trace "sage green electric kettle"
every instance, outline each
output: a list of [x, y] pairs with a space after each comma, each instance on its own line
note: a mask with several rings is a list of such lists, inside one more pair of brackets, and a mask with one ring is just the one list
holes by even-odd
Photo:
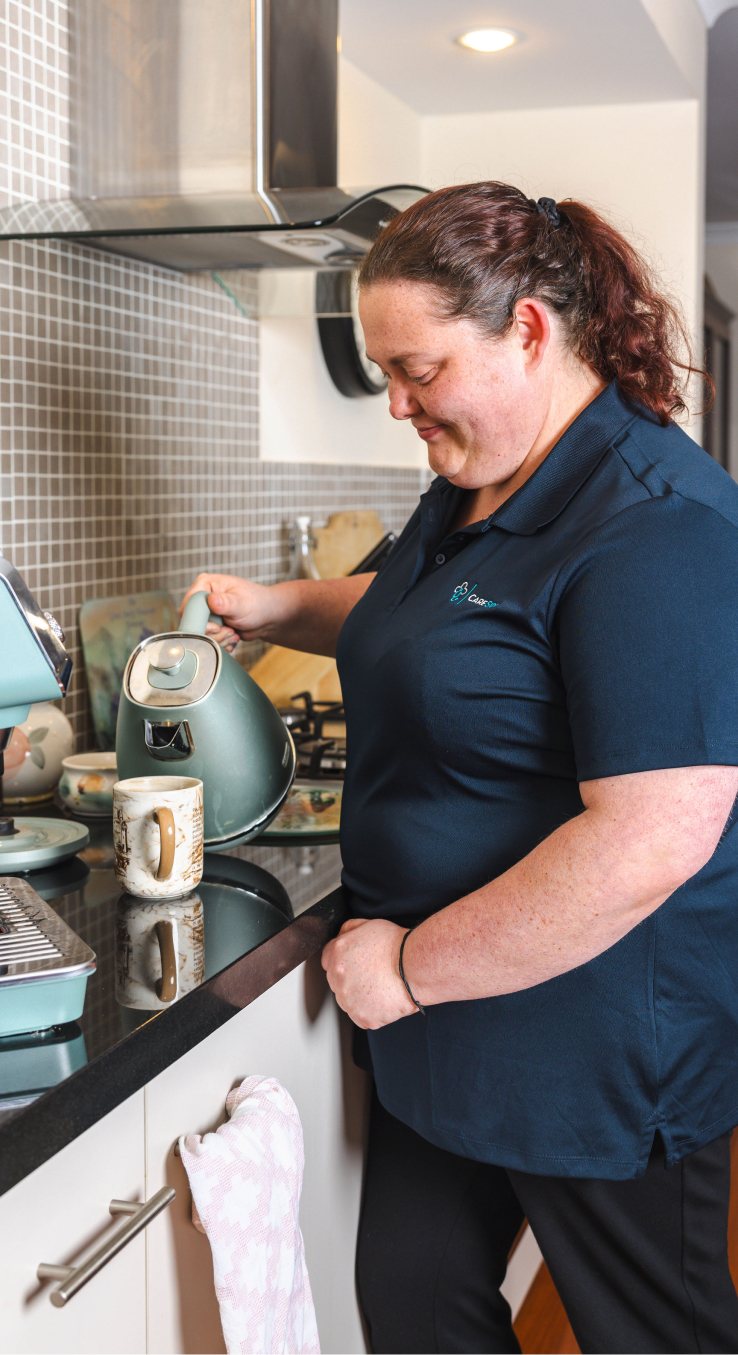
[[274, 818], [285, 801], [295, 775], [296, 759], [293, 741], [274, 705], [233, 657], [205, 634], [208, 618], [207, 593], [201, 592], [188, 599], [181, 620], [182, 631], [148, 637], [133, 651], [124, 673], [115, 740], [119, 778], [186, 774], [203, 780], [205, 848], [220, 851], [255, 838]]

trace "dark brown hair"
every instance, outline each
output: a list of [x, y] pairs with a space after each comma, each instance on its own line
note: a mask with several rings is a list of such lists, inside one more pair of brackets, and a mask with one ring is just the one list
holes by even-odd
[[440, 314], [447, 319], [465, 318], [475, 321], [490, 337], [502, 337], [513, 325], [515, 304], [526, 297], [542, 301], [562, 319], [572, 350], [605, 381], [617, 380], [625, 396], [650, 410], [664, 424], [686, 408], [682, 385], [691, 373], [700, 372], [709, 389], [712, 384], [706, 373], [692, 365], [687, 329], [677, 307], [660, 293], [644, 260], [616, 229], [587, 205], [568, 199], [557, 205], [541, 198], [542, 208], [514, 187], [496, 182], [480, 182], [441, 189], [426, 196], [392, 220], [375, 241], [360, 270], [359, 285], [365, 287], [376, 282], [404, 280], [428, 283], [439, 293]]

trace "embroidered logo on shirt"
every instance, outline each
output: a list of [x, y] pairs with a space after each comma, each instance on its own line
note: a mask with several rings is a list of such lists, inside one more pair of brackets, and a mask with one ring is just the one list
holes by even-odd
[[458, 605], [464, 601], [485, 608], [494, 608], [500, 605], [497, 602], [484, 599], [476, 593], [477, 584], [475, 584], [470, 588], [467, 581], [456, 587], [450, 601]]

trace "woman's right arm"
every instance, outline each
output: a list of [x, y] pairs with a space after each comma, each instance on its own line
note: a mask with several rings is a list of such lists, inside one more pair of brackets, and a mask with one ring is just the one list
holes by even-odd
[[363, 574], [328, 580], [294, 580], [270, 586], [264, 586], [234, 576], [202, 574], [198, 576], [186, 594], [182, 606], [193, 593], [207, 591], [210, 611], [223, 619], [223, 628], [209, 622], [208, 633], [231, 650], [239, 639], [250, 640], [258, 639], [309, 653], [334, 656], [339, 633], [346, 617], [371, 583], [374, 574]]

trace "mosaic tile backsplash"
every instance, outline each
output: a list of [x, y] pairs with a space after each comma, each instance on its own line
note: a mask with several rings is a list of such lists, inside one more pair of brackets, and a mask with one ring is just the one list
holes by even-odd
[[[83, 600], [166, 587], [178, 599], [200, 569], [244, 574], [268, 584], [286, 576], [288, 557], [286, 526], [298, 512], [308, 512], [318, 524], [341, 508], [376, 508], [388, 529], [399, 530], [410, 514], [426, 479], [415, 470], [259, 462], [258, 361], [260, 348], [254, 275], [228, 273], [229, 296], [211, 274], [180, 274], [72, 244], [50, 241], [0, 244], [0, 543], [43, 607], [52, 610], [62, 626], [76, 666], [64, 709], [74, 724], [79, 749], [94, 746], [76, 619]], [[64, 195], [70, 182], [67, 4], [62, 0], [4, 0], [0, 14], [0, 204]]]
[[[247, 318], [210, 275], [182, 275], [65, 243], [31, 242], [0, 246], [0, 463], [2, 498], [2, 547], [43, 605], [53, 611], [66, 633], [76, 665], [65, 708], [83, 742], [91, 739], [83, 665], [76, 638], [77, 609], [85, 599], [167, 587], [178, 599], [200, 568], [245, 574], [267, 584], [284, 577], [288, 559], [286, 525], [301, 510], [320, 521], [339, 508], [376, 508], [388, 528], [399, 529], [416, 503], [421, 481], [417, 471], [262, 462], [258, 461], [258, 320]], [[255, 298], [255, 279], [243, 274], [228, 280], [242, 302]]]

